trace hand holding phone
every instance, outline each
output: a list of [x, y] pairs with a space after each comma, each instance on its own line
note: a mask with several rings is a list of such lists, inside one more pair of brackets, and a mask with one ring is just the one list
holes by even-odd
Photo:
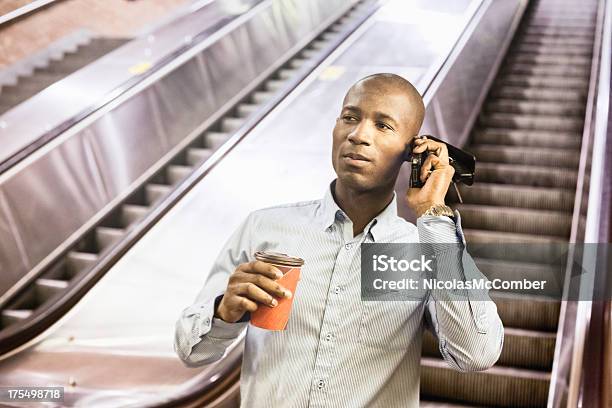
[[[410, 184], [411, 188], [423, 188], [428, 179], [422, 180], [422, 169], [430, 154], [447, 156], [449, 165], [453, 167], [454, 171], [451, 182], [453, 183], [460, 202], [463, 202], [455, 183], [460, 182], [469, 185], [473, 184], [474, 179], [476, 158], [471, 154], [430, 135], [424, 135], [414, 138], [412, 143], [407, 147], [405, 160], [410, 162], [411, 166], [411, 177]], [[428, 139], [435, 141], [437, 145], [442, 144], [446, 147], [437, 152], [431, 151], [427, 147], [422, 153], [414, 153], [415, 147], [424, 143], [415, 141], [418, 140], [424, 141]], [[446, 162], [446, 157], [441, 158]], [[430, 175], [434, 170], [429, 170]]]

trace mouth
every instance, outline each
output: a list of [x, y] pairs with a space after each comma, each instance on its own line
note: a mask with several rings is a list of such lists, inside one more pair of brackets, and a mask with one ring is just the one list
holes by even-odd
[[342, 161], [347, 168], [348, 169], [353, 169], [350, 171], [360, 171], [368, 167], [372, 164], [371, 160], [365, 156], [355, 153], [350, 153], [342, 155]]
[[366, 162], [370, 162], [371, 160], [364, 156], [356, 153], [349, 153], [344, 155], [343, 154], [343, 158], [352, 160], [353, 161], [359, 161]]

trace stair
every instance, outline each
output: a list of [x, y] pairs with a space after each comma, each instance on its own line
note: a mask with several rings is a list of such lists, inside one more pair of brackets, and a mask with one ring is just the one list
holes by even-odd
[[442, 358], [436, 338], [429, 332], [424, 334], [421, 381], [421, 402], [425, 407], [543, 407], [547, 405], [561, 303], [566, 246], [570, 234], [593, 45], [597, 4], [593, 2], [559, 2], [551, 0], [531, 1], [486, 101], [466, 148], [478, 158], [474, 186], [458, 185], [464, 203], [453, 205], [462, 215], [462, 225], [469, 251], [480, 270], [490, 280], [504, 278], [537, 280], [547, 277], [546, 291], [491, 290], [490, 294], [505, 328], [504, 347], [496, 366], [481, 372], [463, 373], [452, 370]]

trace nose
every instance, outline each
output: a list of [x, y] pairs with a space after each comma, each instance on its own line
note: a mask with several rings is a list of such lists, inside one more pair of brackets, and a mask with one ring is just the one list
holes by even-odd
[[364, 145], [369, 146], [371, 143], [371, 126], [368, 125], [367, 121], [362, 121], [349, 132], [348, 137], [349, 142], [356, 145]]

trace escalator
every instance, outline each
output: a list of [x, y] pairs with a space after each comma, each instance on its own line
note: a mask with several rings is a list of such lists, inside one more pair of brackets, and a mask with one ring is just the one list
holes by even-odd
[[[567, 217], [572, 211], [577, 158], [589, 70], [588, 64], [576, 64], [589, 58], [593, 37], [573, 29], [556, 31], [556, 21], [541, 20], [541, 13], [550, 16], [542, 0], [525, 17], [522, 28], [487, 101], [469, 148], [479, 157], [478, 182], [471, 188], [461, 188], [464, 204], [458, 206], [463, 216], [463, 225], [469, 242], [567, 242]], [[141, 229], [143, 221], [151, 223], [151, 214], [155, 214], [155, 222], [164, 216], [159, 204], [176, 203], [181, 197], [175, 193], [187, 179], [197, 182], [192, 176], [206, 161], [236, 139], [235, 131], [256, 120], [263, 110], [269, 110], [306, 76], [372, 11], [361, 2], [276, 70], [203, 132], [186, 144], [184, 149], [103, 216], [73, 243], [6, 301], [1, 303], [0, 353], [8, 353], [22, 346], [64, 315], [125, 252], [117, 252], [112, 260], [105, 259], [116, 249], [116, 244], [129, 239], [132, 245], [149, 230]], [[454, 372], [440, 359], [434, 337], [425, 337], [421, 379], [423, 406], [546, 406], [560, 307], [559, 300], [537, 297], [517, 299], [513, 294], [492, 293], [506, 329], [506, 344], [499, 364], [487, 372], [468, 374]], [[19, 374], [37, 372], [36, 359], [27, 356], [8, 361], [1, 369]], [[125, 355], [109, 353], [98, 356], [100, 362], [106, 358], [118, 371], [127, 359]], [[498, 259], [476, 259], [485, 274], [500, 267]], [[176, 356], [165, 356], [167, 365], [142, 380], [175, 370]], [[57, 356], [43, 347], [37, 359], [43, 366], [45, 358], [57, 362]], [[589, 2], [593, 12], [586, 12], [586, 5], [579, 8], [594, 27], [595, 5]], [[233, 364], [231, 387], [235, 398], [238, 368]], [[151, 364], [145, 351], [136, 364]], [[240, 358], [235, 351], [227, 360]], [[127, 332], [132, 322], [128, 319], [124, 328]], [[78, 351], [78, 344], [65, 350]], [[203, 388], [194, 381], [197, 393]], [[107, 298], [109, 304], [122, 301]], [[213, 377], [223, 379], [226, 373]], [[585, 47], [588, 53], [577, 52]]]
[[31, 74], [26, 76], [20, 76], [16, 84], [2, 87], [0, 90], [0, 115], [35, 95], [54, 83], [91, 63], [124, 44], [128, 41], [127, 39], [115, 38], [93, 37], [87, 43], [79, 45], [75, 51], [63, 54], [61, 59], [50, 59], [45, 66], [35, 68]]
[[[463, 204], [458, 204], [468, 245], [526, 243], [539, 247], [569, 242], [591, 65], [598, 4], [594, 1], [567, 3], [541, 0], [530, 5], [486, 101], [467, 148], [478, 158], [477, 181], [472, 187], [460, 186]], [[421, 383], [423, 398], [433, 401], [423, 406], [445, 406], [449, 404], [496, 407], [542, 407], [547, 405], [561, 303], [559, 298], [536, 295], [527, 297], [500, 291], [491, 291], [491, 297], [495, 302], [505, 328], [505, 342], [499, 361], [492, 369], [477, 373], [460, 373], [447, 368], [439, 354], [436, 340], [430, 334], [424, 338]], [[524, 250], [519, 259], [475, 258], [480, 270], [490, 279], [495, 277], [530, 278], [534, 271], [545, 270], [550, 266]]]
[[[227, 112], [205, 131], [190, 141], [178, 154], [166, 161], [159, 171], [131, 191], [121, 202], [107, 209], [93, 226], [72, 242], [66, 243], [60, 255], [38, 267], [26, 283], [20, 282], [0, 297], [0, 355], [9, 352], [32, 338], [50, 325], [91, 288], [103, 274], [92, 270], [100, 265], [100, 261], [119, 241], [130, 233], [135, 225], [152, 212], [161, 202], [175, 191], [176, 187], [233, 137], [238, 129], [258, 115], [263, 115], [274, 106], [266, 106], [275, 98], [282, 99], [282, 93], [292, 91], [291, 82], [297, 83], [315, 68], [319, 62], [335, 49], [340, 41], [351, 33], [369, 15], [378, 7], [372, 7], [373, 1], [358, 1], [328, 27], [275, 71], [237, 104], [228, 108]], [[36, 84], [44, 82], [39, 76], [46, 78], [63, 74], [77, 65], [69, 61], [87, 61], [121, 44], [121, 40], [113, 40], [82, 54], [78, 52], [70, 57], [51, 65], [25, 81]], [[15, 90], [19, 90], [22, 83], [21, 79]], [[75, 289], [81, 292], [78, 296], [74, 296]]]

